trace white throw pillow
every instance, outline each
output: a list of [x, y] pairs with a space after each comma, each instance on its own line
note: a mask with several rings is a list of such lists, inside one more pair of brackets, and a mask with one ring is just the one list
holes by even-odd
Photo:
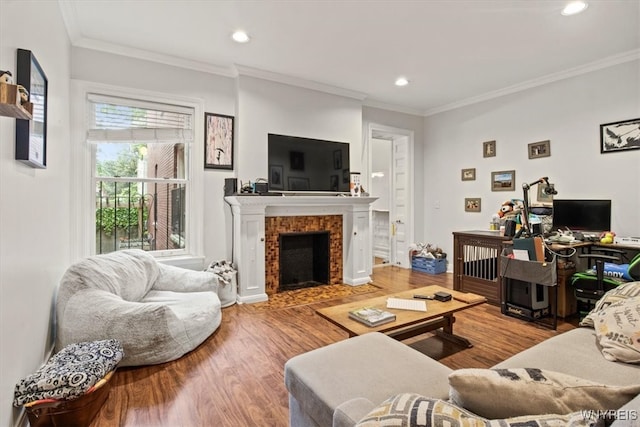
[[628, 363], [640, 363], [640, 297], [635, 297], [616, 302], [598, 312], [593, 318], [596, 335], [602, 353], [605, 359], [612, 361], [616, 361]]
[[604, 385], [557, 372], [531, 368], [514, 368], [510, 369], [459, 369], [449, 375], [450, 393], [451, 402], [481, 416], [491, 419], [543, 414], [565, 414], [582, 410], [608, 410], [621, 407], [640, 393], [640, 385], [622, 387]]

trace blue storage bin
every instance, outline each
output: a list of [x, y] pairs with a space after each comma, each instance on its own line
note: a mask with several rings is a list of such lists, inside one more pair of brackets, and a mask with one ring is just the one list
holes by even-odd
[[417, 271], [424, 272], [430, 274], [438, 274], [446, 272], [446, 258], [435, 259], [431, 259], [422, 257], [414, 256], [412, 259], [412, 269]]

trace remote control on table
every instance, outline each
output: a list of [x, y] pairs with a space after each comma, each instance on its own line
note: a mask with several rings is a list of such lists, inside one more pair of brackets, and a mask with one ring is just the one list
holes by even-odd
[[432, 295], [413, 295], [413, 298], [418, 299], [422, 299], [433, 300], [434, 298], [434, 296]]

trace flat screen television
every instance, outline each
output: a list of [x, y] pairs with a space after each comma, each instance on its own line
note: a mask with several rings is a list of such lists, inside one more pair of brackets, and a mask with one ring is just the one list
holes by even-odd
[[336, 193], [349, 192], [350, 172], [349, 143], [274, 134], [268, 134], [268, 173], [269, 189], [273, 191], [304, 192], [331, 192]]
[[553, 203], [552, 222], [554, 231], [560, 229], [564, 230], [568, 229], [572, 231], [589, 231], [596, 232], [607, 231], [611, 229], [611, 200], [572, 200], [554, 199]]

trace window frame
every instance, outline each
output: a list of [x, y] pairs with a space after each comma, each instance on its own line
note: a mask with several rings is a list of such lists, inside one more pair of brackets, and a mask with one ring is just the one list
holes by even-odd
[[70, 201], [72, 208], [71, 240], [72, 256], [77, 259], [96, 254], [95, 219], [96, 145], [87, 142], [87, 131], [92, 124], [89, 95], [94, 94], [138, 100], [142, 103], [147, 102], [153, 104], [168, 104], [193, 109], [193, 140], [185, 150], [185, 164], [187, 185], [186, 226], [186, 244], [184, 249], [176, 249], [149, 251], [154, 257], [170, 262], [174, 260], [176, 264], [188, 264], [192, 259], [200, 263], [204, 261], [203, 250], [203, 199], [198, 196], [203, 194], [203, 172], [195, 165], [202, 164], [203, 156], [200, 149], [204, 143], [203, 118], [204, 106], [202, 100], [168, 93], [153, 92], [132, 88], [126, 88], [77, 80], [71, 80], [72, 99], [71, 110], [72, 132], [72, 172], [71, 193], [75, 198]]

